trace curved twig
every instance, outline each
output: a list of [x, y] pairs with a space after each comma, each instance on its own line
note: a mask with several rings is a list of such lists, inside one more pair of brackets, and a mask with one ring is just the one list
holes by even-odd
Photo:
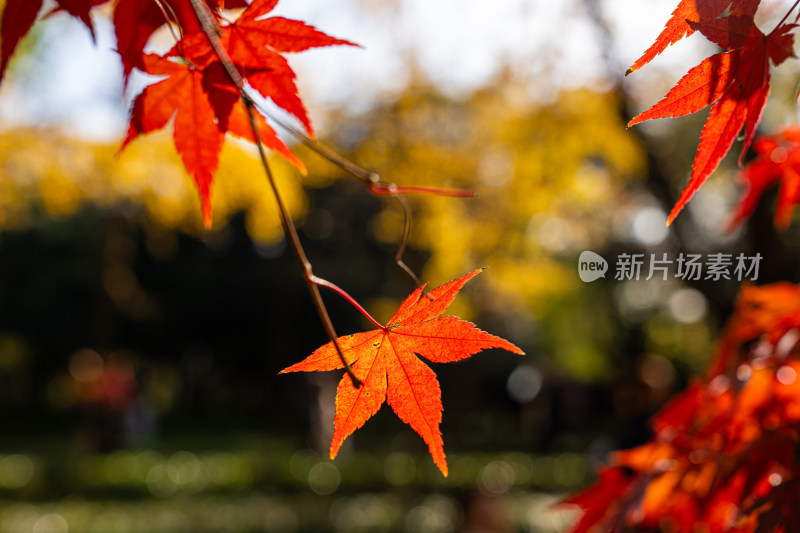
[[[182, 29], [178, 20], [177, 15], [171, 5], [170, 5], [163, 0], [155, 0], [157, 5], [161, 11], [170, 32], [173, 38], [179, 44], [182, 40]], [[177, 33], [173, 25], [173, 23], [177, 28]]]

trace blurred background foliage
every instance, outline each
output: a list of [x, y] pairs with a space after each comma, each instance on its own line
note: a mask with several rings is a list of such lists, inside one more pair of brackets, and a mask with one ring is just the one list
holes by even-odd
[[[436, 286], [480, 266], [489, 268], [465, 289], [450, 311], [523, 347], [525, 358], [494, 350], [453, 365], [436, 365], [446, 407], [442, 427], [451, 474], [443, 479], [435, 470], [420, 439], [392, 416], [380, 414], [350, 439], [335, 463], [327, 460], [337, 374], [275, 375], [327, 341], [288, 248], [253, 148], [228, 140], [213, 189], [214, 227], [203, 231], [196, 194], [165, 133], [137, 140], [120, 155], [117, 143], [82, 139], [57, 128], [6, 125], [0, 133], [0, 393], [0, 532], [274, 531], [561, 531], [572, 515], [551, 505], [560, 495], [584, 485], [610, 449], [638, 444], [648, 437], [647, 418], [705, 364], [739, 285], [736, 281], [614, 280], [614, 258], [621, 253], [762, 253], [759, 283], [783, 279], [798, 281], [797, 227], [780, 236], [771, 229], [771, 197], [740, 232], [726, 236], [719, 231], [738, 194], [732, 161], [708, 182], [668, 232], [663, 223], [688, 174], [702, 119], [688, 118], [626, 131], [626, 121], [642, 104], [616, 77], [602, 87], [564, 88], [544, 100], [531, 94], [538, 81], [503, 68], [487, 85], [459, 94], [445, 92], [409, 61], [408, 85], [366, 109], [329, 108], [320, 113], [321, 141], [391, 183], [475, 189], [478, 198], [410, 197], [413, 227], [405, 260], [424, 281]], [[404, 226], [398, 202], [369, 195], [362, 185], [303, 147], [295, 147], [310, 171], [304, 177], [275, 157], [274, 168], [317, 274], [345, 288], [383, 322], [415, 285], [392, 261]], [[577, 275], [577, 257], [584, 250], [596, 251], [612, 265], [604, 279], [584, 284]], [[325, 294], [340, 335], [369, 327], [361, 316], [334, 295]], [[793, 95], [779, 88], [767, 113], [767, 124], [779, 123]], [[37, 51], [34, 39], [14, 72], [22, 79]], [[776, 86], [790, 87], [786, 72]]]
[[[163, 132], [137, 142], [120, 154], [118, 143], [98, 143], [67, 136], [55, 130], [25, 129], [4, 132], [0, 138], [0, 152], [4, 173], [0, 202], [0, 226], [4, 231], [29, 227], [37, 217], [44, 216], [54, 220], [62, 220], [78, 216], [88, 208], [120, 212], [133, 221], [153, 227], [198, 236], [203, 232], [196, 216], [198, 201], [194, 190], [187, 186], [185, 171], [171, 143], [171, 136]], [[282, 239], [282, 230], [268, 186], [262, 176], [263, 170], [254, 154], [230, 139], [222, 155], [214, 196], [216, 227], [224, 227], [233, 214], [244, 213], [247, 232], [260, 245], [268, 246]], [[300, 218], [305, 211], [302, 183], [278, 165], [277, 179], [285, 195], [288, 208]]]

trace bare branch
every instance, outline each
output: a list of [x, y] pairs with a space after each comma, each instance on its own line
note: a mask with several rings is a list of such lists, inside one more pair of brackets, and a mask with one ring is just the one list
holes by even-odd
[[312, 266], [306, 255], [298, 234], [296, 227], [284, 202], [270, 167], [266, 153], [262, 144], [255, 116], [253, 101], [247, 94], [244, 88], [243, 79], [231, 60], [227, 52], [220, 42], [217, 25], [209, 8], [202, 0], [191, 0], [194, 10], [204, 32], [231, 80], [237, 88], [247, 111], [252, 131], [261, 161], [278, 207], [285, 233], [295, 254], [302, 266], [305, 280], [320, 319], [327, 334], [333, 344], [342, 363], [354, 386], [358, 389], [362, 383], [355, 375], [351, 367], [345, 358], [337, 339], [337, 335], [315, 280], [320, 279], [313, 275]]

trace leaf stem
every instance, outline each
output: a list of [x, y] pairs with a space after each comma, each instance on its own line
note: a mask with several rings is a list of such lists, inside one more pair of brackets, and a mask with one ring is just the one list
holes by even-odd
[[377, 173], [366, 170], [345, 158], [333, 150], [307, 135], [302, 131], [276, 116], [262, 106], [256, 104], [260, 112], [313, 151], [330, 162], [364, 183], [368, 186], [375, 184], [380, 183], [380, 177]]
[[396, 184], [383, 182], [378, 173], [369, 171], [357, 165], [283, 120], [256, 103], [256, 106], [261, 113], [285, 130], [306, 146], [319, 155], [366, 184], [371, 193], [377, 196], [405, 194], [424, 194], [461, 197], [472, 197], [476, 196], [473, 190], [415, 186], [397, 186]]
[[329, 281], [319, 277], [312, 275], [311, 280], [315, 285], [325, 287], [333, 291], [342, 297], [378, 328], [384, 331], [388, 331], [388, 327], [381, 324], [364, 309], [356, 300], [340, 287]]
[[393, 183], [376, 182], [371, 184], [369, 188], [371, 193], [376, 196], [393, 195], [391, 196], [413, 194], [442, 196], [459, 197], [473, 197], [477, 196], [475, 192], [470, 190], [421, 186], [398, 186]]

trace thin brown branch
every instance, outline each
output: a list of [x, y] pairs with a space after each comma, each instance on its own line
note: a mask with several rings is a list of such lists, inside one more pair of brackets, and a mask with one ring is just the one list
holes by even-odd
[[380, 183], [380, 176], [376, 173], [362, 168], [316, 140], [310, 137], [302, 131], [294, 127], [287, 122], [282, 120], [261, 106], [256, 104], [259, 110], [263, 115], [271, 120], [313, 151], [333, 164], [337, 166], [349, 174], [363, 182], [368, 186]]
[[[303, 268], [305, 279], [324, 327], [355, 386], [359, 386], [360, 382], [353, 373], [338, 344], [336, 334], [326, 308], [319, 292], [318, 286], [328, 286], [329, 282], [315, 276], [303, 248], [293, 222], [281, 199], [277, 185], [274, 181], [259, 135], [255, 121], [254, 108], [282, 128], [319, 155], [364, 183], [373, 195], [389, 195], [395, 197], [401, 205], [404, 215], [404, 224], [402, 236], [395, 258], [396, 264], [411, 277], [418, 287], [423, 285], [420, 279], [403, 260], [410, 232], [411, 211], [404, 194], [431, 194], [448, 196], [469, 197], [475, 196], [474, 192], [466, 190], [429, 187], [399, 187], [395, 184], [382, 182], [378, 174], [364, 169], [350, 161], [262, 107], [252, 99], [246, 91], [243, 78], [220, 41], [218, 25], [209, 7], [201, 0], [191, 0], [192, 6], [204, 32], [227, 74], [238, 90], [247, 110], [257, 147], [271, 187], [278, 203], [285, 232]], [[360, 305], [355, 305], [357, 309], [374, 322]], [[351, 303], [355, 301], [348, 294], [347, 298]]]
[[[213, 48], [230, 78], [239, 91], [249, 113], [253, 113], [252, 107], [256, 107], [260, 112], [292, 135], [316, 153], [363, 182], [374, 195], [391, 195], [398, 199], [404, 211], [404, 229], [402, 239], [395, 260], [396, 264], [411, 277], [418, 287], [423, 285], [420, 279], [403, 260], [410, 230], [410, 222], [411, 212], [403, 194], [407, 192], [414, 194], [432, 194], [449, 196], [474, 197], [474, 192], [466, 190], [425, 187], [399, 187], [392, 183], [385, 183], [381, 181], [379, 174], [364, 169], [340, 155], [258, 105], [246, 92], [243, 79], [220, 41], [216, 25], [209, 7], [201, 0], [191, 0], [193, 6], [203, 29]], [[295, 250], [303, 251], [298, 238], [297, 244], [293, 243]], [[310, 264], [307, 269], [306, 281], [310, 282]], [[347, 365], [340, 351], [343, 364]], [[258, 141], [258, 134], [254, 129], [254, 133]], [[251, 126], [256, 127], [254, 122]]]
[[283, 200], [268, 161], [267, 155], [263, 146], [256, 120], [253, 102], [244, 89], [243, 79], [231, 60], [227, 52], [220, 42], [216, 24], [209, 8], [202, 0], [191, 0], [192, 6], [204, 32], [231, 80], [237, 88], [247, 111], [251, 128], [262, 164], [277, 204], [285, 233], [295, 254], [302, 266], [305, 280], [316, 309], [327, 335], [333, 344], [344, 367], [354, 386], [358, 389], [362, 383], [355, 375], [350, 365], [345, 358], [337, 339], [338, 338], [329, 314], [320, 293], [312, 271], [312, 266], [306, 255], [298, 234], [297, 229]]
[[393, 194], [400, 204], [403, 210], [404, 216], [404, 226], [401, 241], [395, 256], [395, 263], [410, 276], [418, 286], [422, 286], [423, 284], [410, 267], [405, 263], [403, 259], [409, 238], [411, 226], [411, 213], [409, 205], [404, 196], [399, 194]]
[[[784, 24], [793, 11], [797, 8], [798, 5], [800, 5], [800, 0], [798, 0], [794, 2], [790, 8], [775, 27], [776, 30], [779, 27]], [[798, 14], [798, 17], [800, 17], [800, 14]]]
[[422, 282], [410, 267], [405, 263], [403, 259], [410, 235], [411, 223], [411, 211], [405, 196], [397, 193], [395, 187], [391, 186], [389, 194], [396, 199], [397, 199], [403, 211], [403, 229], [400, 243], [395, 256], [395, 263], [404, 271], [409, 275], [418, 287], [424, 286]]
[[247, 99], [243, 98], [247, 111], [261, 161], [278, 206], [285, 232], [297, 257], [301, 264], [304, 272], [304, 277], [316, 309], [325, 330], [336, 350], [345, 370], [356, 388], [360, 387], [362, 383], [355, 375], [350, 365], [345, 358], [340, 346], [337, 340], [338, 336], [335, 331], [332, 321], [322, 298], [316, 280], [320, 279], [313, 275], [312, 266], [306, 255], [302, 245], [295, 225], [279, 191], [268, 161], [266, 153], [261, 142], [252, 103]]

